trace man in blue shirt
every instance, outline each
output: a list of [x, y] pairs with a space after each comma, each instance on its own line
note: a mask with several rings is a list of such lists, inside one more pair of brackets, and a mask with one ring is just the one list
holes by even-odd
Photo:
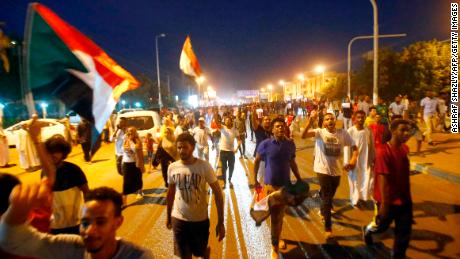
[[[261, 186], [257, 179], [257, 174], [260, 165], [260, 161], [265, 160], [265, 176], [264, 181], [267, 192], [270, 193], [275, 191], [286, 185], [290, 184], [290, 176], [291, 168], [298, 182], [302, 180], [301, 179], [295, 159], [295, 143], [291, 140], [287, 139], [285, 135], [285, 129], [286, 125], [283, 119], [277, 118], [271, 122], [273, 137], [265, 140], [258, 146], [254, 166], [255, 188]], [[285, 247], [284, 241], [280, 241], [284, 212], [286, 205], [282, 204], [270, 207], [271, 225], [272, 249], [271, 258], [278, 258], [279, 247]]]

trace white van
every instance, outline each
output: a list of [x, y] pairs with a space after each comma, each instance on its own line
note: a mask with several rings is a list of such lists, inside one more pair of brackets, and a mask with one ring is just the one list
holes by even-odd
[[160, 117], [158, 113], [154, 111], [140, 110], [134, 110], [136, 111], [131, 111], [123, 113], [118, 115], [116, 119], [116, 125], [118, 125], [120, 118], [126, 118], [127, 127], [135, 126], [142, 141], [146, 137], [147, 133], [151, 133], [154, 138], [158, 139], [160, 133], [161, 125], [161, 121]]

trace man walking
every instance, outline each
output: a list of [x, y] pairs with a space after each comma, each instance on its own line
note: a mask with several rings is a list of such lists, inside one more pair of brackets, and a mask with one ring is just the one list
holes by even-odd
[[112, 142], [115, 141], [115, 143], [116, 165], [118, 174], [122, 175], [122, 166], [123, 148], [123, 144], [126, 128], [126, 119], [125, 117], [121, 117], [117, 126], [117, 128], [112, 137]]
[[364, 100], [358, 103], [358, 110], [362, 110], [366, 113], [366, 117], [369, 113], [369, 109], [371, 106], [371, 101], [369, 96], [367, 94], [364, 98]]
[[429, 145], [434, 145], [431, 134], [435, 126], [435, 115], [436, 117], [438, 103], [436, 98], [434, 98], [433, 93], [432, 91], [427, 91], [426, 93], [426, 97], [422, 99], [420, 104], [422, 111], [421, 111], [423, 115], [423, 120], [426, 126], [426, 130], [423, 134], [423, 135], [426, 139]]
[[[352, 138], [358, 149], [358, 158], [356, 167], [348, 172], [348, 176], [350, 193], [350, 202], [353, 207], [360, 206], [363, 201], [367, 201], [371, 199], [371, 193], [373, 185], [373, 174], [372, 169], [374, 161], [374, 144], [372, 132], [368, 127], [364, 127], [365, 113], [364, 111], [358, 111], [354, 113], [355, 119], [355, 125], [347, 130], [348, 133]], [[350, 155], [348, 147], [346, 149], [344, 159], [346, 162]]]
[[223, 213], [223, 196], [215, 174], [210, 164], [204, 160], [198, 159], [193, 156], [193, 152], [195, 147], [195, 139], [189, 133], [181, 133], [177, 139], [177, 150], [181, 159], [169, 165], [168, 172], [167, 213], [167, 220], [166, 225], [168, 229], [173, 229], [174, 239], [175, 255], [184, 258], [192, 258], [192, 256], [209, 258], [210, 252], [210, 248], [208, 247], [209, 227], [207, 196], [208, 189], [206, 184], [209, 184], [215, 196], [215, 200], [218, 214], [218, 222], [216, 228], [216, 235], [220, 242], [225, 236], [225, 231]]
[[[232, 189], [233, 185], [231, 181], [234, 169], [235, 159], [235, 154], [238, 150], [241, 144], [241, 140], [238, 132], [233, 126], [233, 120], [231, 116], [227, 116], [224, 121], [224, 127], [220, 128], [221, 136], [219, 144], [220, 152], [220, 160], [222, 167], [222, 175], [224, 179], [224, 184], [223, 188], [225, 189], [227, 179], [226, 175], [227, 167], [229, 172], [229, 178], [228, 180]], [[237, 140], [237, 148], [234, 147], [235, 140]]]
[[[274, 137], [264, 140], [258, 147], [254, 165], [254, 176], [255, 186], [257, 189], [260, 185], [257, 179], [257, 174], [261, 160], [265, 161], [265, 174], [264, 181], [268, 194], [277, 190], [290, 183], [290, 175], [291, 169], [298, 182], [302, 180], [301, 179], [295, 159], [295, 143], [291, 140], [287, 139], [285, 135], [285, 121], [281, 118], [277, 118], [272, 121], [272, 132]], [[271, 206], [270, 210], [271, 224], [271, 233], [272, 245], [271, 258], [278, 258], [279, 248], [284, 248], [285, 244], [280, 238], [283, 222], [284, 212], [286, 205], [281, 204], [276, 206]]]
[[208, 140], [211, 136], [211, 132], [209, 128], [205, 126], [205, 119], [204, 117], [200, 117], [198, 121], [198, 126], [193, 129], [193, 135], [196, 142], [198, 157], [198, 158], [206, 161], [209, 162], [209, 147]]
[[411, 135], [411, 130], [410, 121], [399, 119], [393, 120], [390, 127], [392, 135], [391, 140], [387, 143], [377, 148], [375, 166], [374, 170], [375, 174], [374, 197], [378, 209], [374, 221], [364, 228], [363, 234], [365, 243], [369, 245], [373, 244], [373, 235], [379, 233], [386, 231], [394, 219], [395, 222], [395, 240], [392, 253], [392, 258], [405, 258], [406, 251], [409, 244], [412, 227], [413, 212], [412, 211], [412, 202], [410, 188], [410, 163], [408, 158], [409, 148], [405, 144]]
[[350, 97], [348, 95], [345, 100], [342, 104], [341, 111], [342, 109], [343, 119], [343, 126], [345, 130], [346, 130], [352, 126], [352, 113], [353, 113], [352, 109], [352, 105], [350, 101]]
[[84, 159], [87, 163], [91, 163], [91, 131], [92, 131], [90, 122], [86, 119], [84, 118], [83, 117], [77, 127], [77, 138], [79, 143], [81, 144], [82, 150], [84, 154]]
[[[319, 129], [310, 129], [312, 123], [317, 117], [316, 111], [312, 111], [304, 131], [301, 138], [315, 137], [315, 147], [314, 170], [317, 174], [320, 185], [321, 209], [321, 214], [324, 220], [326, 238], [330, 238], [332, 234], [332, 224], [331, 217], [332, 201], [340, 181], [340, 177], [342, 170], [348, 171], [354, 169], [357, 161], [358, 151], [354, 141], [346, 131], [342, 129], [336, 129], [336, 122], [334, 114], [328, 112], [324, 117], [323, 128]], [[342, 167], [342, 151], [345, 145], [351, 147], [352, 155], [349, 161]]]
[[395, 97], [395, 101], [391, 103], [389, 107], [389, 111], [391, 112], [392, 116], [397, 115], [403, 116], [404, 111], [408, 108], [401, 102], [402, 98], [401, 95], [399, 95]]

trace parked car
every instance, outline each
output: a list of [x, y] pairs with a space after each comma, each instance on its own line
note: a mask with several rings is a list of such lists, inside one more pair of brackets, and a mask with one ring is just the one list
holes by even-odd
[[[43, 142], [55, 134], [60, 134], [65, 137], [65, 126], [56, 119], [38, 119], [37, 123], [42, 127], [41, 134], [41, 138]], [[7, 138], [10, 147], [15, 147], [16, 143], [17, 135], [17, 130], [21, 129], [24, 123], [29, 123], [31, 120], [26, 120], [13, 125], [5, 129], [5, 134]]]
[[118, 110], [118, 114], [122, 114], [134, 111], [143, 111], [143, 109], [139, 108], [127, 108], [123, 109], [122, 108], [119, 112]]
[[138, 133], [141, 139], [143, 140], [147, 134], [147, 133], [151, 133], [154, 138], [159, 138], [159, 133], [161, 126], [161, 121], [160, 117], [158, 113], [154, 111], [138, 110], [132, 111], [126, 112], [122, 114], [118, 114], [116, 121], [116, 125], [118, 125], [120, 118], [126, 118], [127, 126], [128, 127], [132, 126], [136, 127]]

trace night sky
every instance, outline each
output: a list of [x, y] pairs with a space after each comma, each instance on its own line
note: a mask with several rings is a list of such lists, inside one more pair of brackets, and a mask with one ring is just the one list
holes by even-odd
[[[346, 72], [347, 43], [350, 39], [359, 35], [371, 35], [373, 31], [372, 7], [369, 0], [237, 1], [184, 1], [124, 0], [110, 1], [90, 0], [62, 1], [41, 1], [69, 23], [91, 38], [120, 64], [134, 74], [144, 73], [156, 79], [154, 36], [164, 32], [166, 37], [159, 40], [161, 75], [170, 74], [173, 92], [185, 95], [187, 91], [182, 85], [179, 58], [183, 42], [187, 34], [191, 36], [193, 47], [208, 81], [217, 91], [219, 96], [235, 93], [236, 89], [257, 89], [269, 83], [276, 83], [279, 79], [290, 80], [298, 73], [312, 70], [316, 64], [324, 64], [327, 70]], [[409, 37], [380, 40], [380, 46], [391, 46], [398, 50], [416, 41], [433, 39], [444, 40], [450, 38], [450, 1], [438, 0], [379, 0], [379, 24], [380, 34], [407, 33]], [[0, 21], [6, 22], [6, 34], [22, 36], [28, 1], [10, 0], [0, 0]], [[372, 49], [372, 40], [355, 42], [353, 46], [354, 67], [363, 53]]]

